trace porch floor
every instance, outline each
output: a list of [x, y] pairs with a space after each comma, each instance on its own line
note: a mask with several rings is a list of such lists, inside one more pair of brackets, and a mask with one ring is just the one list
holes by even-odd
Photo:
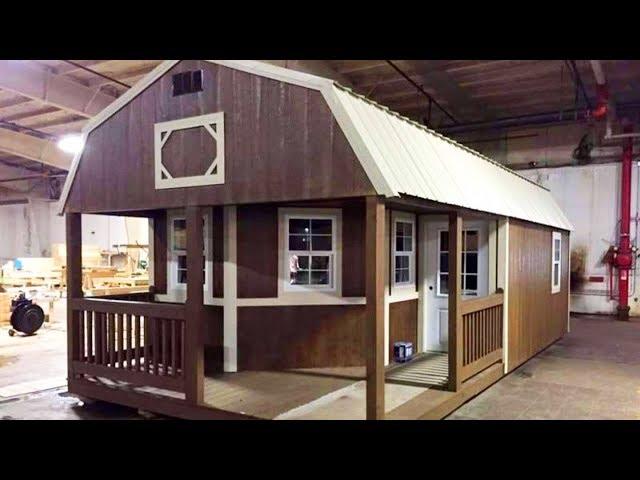
[[284, 413], [310, 403], [320, 398], [349, 386], [357, 381], [349, 378], [351, 373], [347, 368], [344, 373], [339, 369], [333, 368], [330, 372], [324, 372], [320, 369], [316, 372], [312, 369], [305, 369], [304, 373], [300, 371], [246, 371], [235, 373], [228, 373], [205, 377], [204, 386], [204, 400], [207, 405], [224, 410], [266, 419], [272, 419]]
[[446, 386], [448, 382], [448, 357], [447, 353], [441, 352], [427, 352], [420, 355], [413, 360], [407, 363], [395, 365], [388, 370], [386, 374], [386, 382], [408, 385], [441, 388]]

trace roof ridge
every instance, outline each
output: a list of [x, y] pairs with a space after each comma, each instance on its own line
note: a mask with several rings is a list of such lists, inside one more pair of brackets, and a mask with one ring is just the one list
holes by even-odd
[[464, 150], [532, 184], [546, 191], [551, 192], [548, 188], [518, 173], [497, 161], [473, 149], [450, 138], [432, 129], [393, 110], [387, 106], [381, 104], [359, 93], [355, 92], [352, 88], [342, 85], [338, 81], [332, 80], [334, 85], [344, 91], [398, 118], [415, 126]]

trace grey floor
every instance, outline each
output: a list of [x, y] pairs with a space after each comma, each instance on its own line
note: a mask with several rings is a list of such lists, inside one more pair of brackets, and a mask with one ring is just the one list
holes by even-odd
[[640, 419], [640, 319], [622, 323], [606, 316], [573, 316], [571, 322], [571, 333], [466, 404], [450, 415], [447, 419], [506, 419], [543, 419], [550, 420], [573, 419]]

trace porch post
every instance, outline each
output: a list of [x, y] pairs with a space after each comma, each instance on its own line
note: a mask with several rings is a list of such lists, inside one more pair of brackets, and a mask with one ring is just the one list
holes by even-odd
[[384, 369], [384, 312], [385, 258], [385, 203], [380, 197], [366, 197], [366, 238], [365, 243], [366, 255], [366, 305], [365, 328], [366, 382], [366, 416], [367, 420], [383, 419], [385, 414]]
[[203, 334], [204, 300], [203, 288], [204, 284], [204, 269], [203, 208], [189, 205], [186, 209], [187, 259], [187, 298], [186, 302], [184, 354], [185, 363], [184, 368], [185, 392], [187, 402], [193, 404], [203, 404], [204, 357]]
[[461, 267], [462, 235], [462, 218], [458, 212], [451, 212], [449, 215], [449, 261], [448, 294], [448, 336], [449, 390], [456, 391], [460, 389], [461, 385], [461, 379], [460, 374], [462, 367], [463, 354], [462, 335], [462, 316], [460, 312], [461, 290]]
[[66, 224], [66, 280], [67, 302], [67, 346], [68, 368], [68, 382], [70, 385], [74, 378], [73, 369], [73, 360], [80, 360], [79, 355], [79, 327], [75, 313], [72, 309], [71, 300], [83, 297], [82, 282], [82, 221], [80, 213], [67, 213], [65, 218]]
[[149, 262], [153, 267], [153, 294], [167, 294], [167, 217], [166, 210], [154, 212], [152, 218], [152, 228], [153, 234], [150, 238], [153, 249], [153, 255], [150, 255]]

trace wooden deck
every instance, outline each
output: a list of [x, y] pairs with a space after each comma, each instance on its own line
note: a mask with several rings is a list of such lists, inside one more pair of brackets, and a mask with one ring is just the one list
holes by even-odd
[[392, 367], [386, 372], [386, 382], [408, 385], [429, 387], [442, 388], [446, 386], [448, 382], [448, 357], [447, 353], [439, 352], [426, 352], [413, 360], [405, 364], [399, 364]]
[[311, 373], [295, 372], [255, 371], [249, 371], [221, 374], [214, 377], [205, 377], [204, 388], [204, 397], [206, 405], [223, 410], [266, 419], [272, 419], [281, 414], [314, 401], [328, 394], [353, 384], [355, 380], [343, 377], [339, 377], [340, 369], [331, 369], [337, 376], [331, 376], [310, 369]]
[[500, 362], [490, 367], [466, 381], [462, 383], [460, 390], [454, 392], [430, 388], [410, 400], [387, 413], [385, 418], [389, 420], [434, 420], [444, 418], [467, 401], [477, 395], [497, 381], [503, 376], [503, 364]]

